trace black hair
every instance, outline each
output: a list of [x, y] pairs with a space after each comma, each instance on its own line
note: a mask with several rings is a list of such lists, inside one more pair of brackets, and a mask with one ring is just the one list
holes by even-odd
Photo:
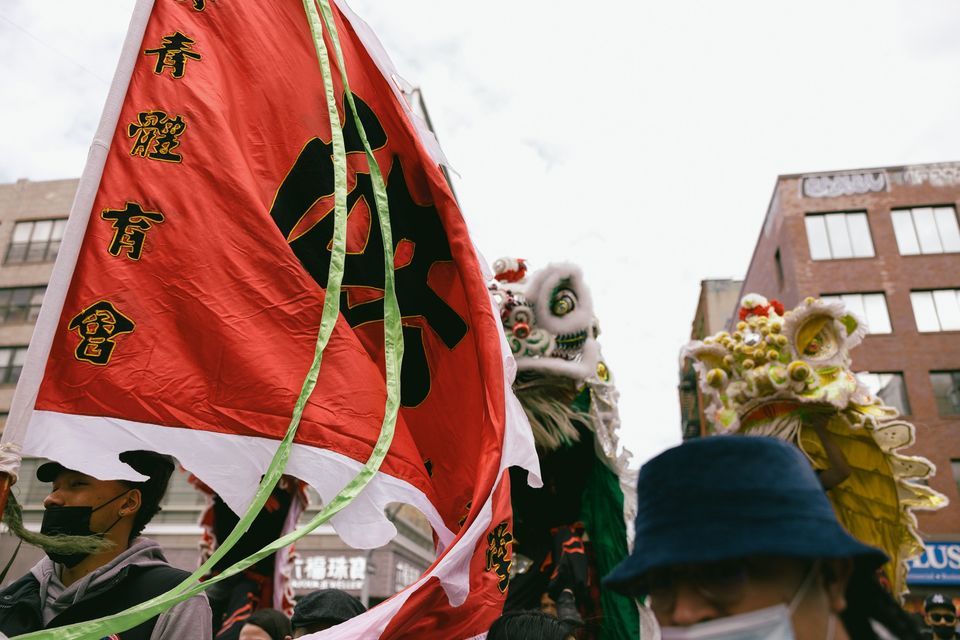
[[174, 469], [174, 465], [170, 458], [150, 451], [128, 451], [120, 454], [120, 460], [124, 462], [140, 473], [150, 478], [143, 482], [124, 482], [132, 489], [138, 489], [141, 494], [141, 507], [134, 516], [129, 540], [131, 541], [140, 535], [146, 525], [161, 509], [160, 504], [166, 492], [169, 481]]
[[914, 620], [879, 583], [875, 572], [859, 567], [854, 570], [846, 591], [847, 606], [840, 616], [851, 640], [874, 640], [880, 638], [872, 627], [871, 620], [885, 627], [898, 640], [919, 640], [923, 637]]
[[283, 612], [271, 608], [267, 608], [256, 611], [247, 618], [244, 623], [256, 626], [262, 629], [270, 636], [272, 640], [284, 640], [287, 636], [291, 636], [293, 632], [290, 620]]
[[538, 611], [517, 611], [504, 614], [493, 623], [488, 633], [487, 640], [566, 640], [575, 635], [573, 627], [548, 614]]

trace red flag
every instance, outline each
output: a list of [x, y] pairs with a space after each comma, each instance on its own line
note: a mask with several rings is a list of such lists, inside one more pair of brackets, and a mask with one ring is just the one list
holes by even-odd
[[[244, 510], [288, 425], [295, 399], [311, 361], [330, 263], [333, 223], [333, 146], [321, 74], [304, 9], [297, 3], [166, 1], [138, 5], [121, 71], [80, 189], [4, 440], [94, 476], [139, 479], [116, 458], [123, 450], [148, 449], [173, 455], [239, 513]], [[389, 501], [408, 501], [426, 513], [444, 550], [428, 577], [356, 624], [387, 631], [382, 637], [468, 637], [480, 634], [499, 611], [510, 554], [509, 498], [503, 471], [511, 462], [537, 469], [531, 440], [510, 392], [500, 329], [478, 260], [456, 203], [391, 77], [388, 61], [364, 24], [334, 5], [334, 19], [357, 111], [385, 179], [395, 254], [394, 268], [405, 343], [397, 435], [376, 479], [331, 522], [346, 542], [363, 547], [382, 545], [396, 532], [382, 514]], [[316, 389], [305, 409], [286, 472], [310, 483], [327, 502], [351, 479], [370, 455], [384, 415], [383, 250], [370, 171], [337, 68], [332, 76], [348, 157], [348, 233], [340, 316], [324, 355]], [[438, 612], [428, 634], [422, 608], [418, 620], [404, 617], [413, 605], [428, 603]], [[467, 607], [446, 618], [437, 578], [455, 605], [467, 598]]]

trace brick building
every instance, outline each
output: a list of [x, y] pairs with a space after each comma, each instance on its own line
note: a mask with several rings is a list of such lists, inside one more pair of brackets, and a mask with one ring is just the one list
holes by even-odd
[[[22, 179], [12, 184], [0, 184], [0, 429], [5, 421], [49, 278], [78, 183], [77, 179], [36, 182]], [[342, 588], [356, 596], [368, 595], [372, 603], [377, 603], [415, 581], [434, 559], [432, 533], [423, 515], [406, 505], [392, 515], [399, 534], [388, 546], [370, 551], [354, 549], [345, 545], [329, 526], [325, 524], [297, 543], [299, 558], [293, 569], [293, 585], [298, 595], [324, 587]], [[148, 526], [144, 534], [159, 541], [173, 565], [192, 570], [198, 565], [199, 517], [206, 499], [188, 483], [186, 474], [178, 471], [173, 477], [161, 511]], [[42, 515], [42, 502], [50, 486], [37, 481], [33, 473], [41, 460], [25, 459], [14, 491], [23, 507], [26, 526], [38, 531]], [[6, 576], [6, 583], [22, 575], [42, 557], [42, 550], [24, 545]], [[0, 566], [5, 565], [18, 541], [4, 529], [0, 539]], [[319, 511], [319, 498], [315, 495], [303, 518], [304, 523]], [[363, 581], [370, 580], [365, 591]]]
[[[701, 280], [701, 289], [697, 307], [691, 327], [690, 340], [699, 340], [727, 329], [731, 318], [738, 307], [743, 282], [739, 280], [724, 279]], [[704, 435], [706, 427], [703, 416], [703, 398], [691, 360], [684, 363], [680, 373], [679, 393], [680, 397], [682, 438], [687, 439]]]
[[917, 427], [917, 444], [907, 452], [930, 458], [939, 470], [928, 484], [949, 497], [952, 505], [938, 512], [919, 515], [919, 528], [928, 545], [927, 554], [911, 567], [911, 588], [917, 595], [944, 588], [960, 598], [960, 371], [960, 233], [956, 211], [960, 201], [960, 162], [848, 171], [779, 176], [744, 283], [742, 293], [755, 292], [781, 301], [789, 309], [808, 296], [837, 297], [867, 321], [870, 333], [852, 355], [854, 370], [889, 404], [897, 407]]

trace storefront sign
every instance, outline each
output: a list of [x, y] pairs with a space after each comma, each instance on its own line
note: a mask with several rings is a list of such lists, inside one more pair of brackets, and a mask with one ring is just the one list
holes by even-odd
[[908, 561], [908, 574], [907, 581], [911, 584], [960, 585], [960, 542], [925, 542], [926, 548], [925, 553]]
[[336, 556], [314, 555], [305, 557], [295, 557], [291, 583], [292, 587], [297, 590], [333, 589], [350, 590], [361, 590], [366, 576], [366, 558], [362, 556]]
[[401, 560], [396, 563], [394, 575], [394, 590], [398, 592], [417, 581], [423, 572], [423, 569]]

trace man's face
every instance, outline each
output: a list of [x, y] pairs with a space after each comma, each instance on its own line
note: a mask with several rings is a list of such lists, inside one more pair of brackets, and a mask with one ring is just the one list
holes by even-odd
[[952, 607], [946, 606], [944, 607], [933, 607], [924, 614], [924, 620], [926, 625], [932, 629], [941, 629], [948, 628], [952, 630], [956, 628], [957, 618], [955, 612]]
[[552, 616], [557, 617], [558, 613], [555, 601], [550, 597], [548, 593], [542, 593], [540, 601], [540, 609], [542, 612]]
[[[45, 508], [52, 506], [88, 506], [94, 509], [131, 490], [125, 483], [115, 480], [100, 480], [88, 475], [73, 470], [63, 470], [54, 479], [50, 493], [43, 502]], [[125, 501], [121, 498], [92, 513], [90, 521], [90, 530], [96, 533], [107, 530], [116, 520]]]
[[793, 625], [797, 640], [822, 640], [831, 623], [830, 618], [845, 606], [842, 595], [845, 584], [838, 590], [825, 584], [817, 565], [809, 561], [771, 557], [753, 557], [737, 560], [656, 570], [648, 573], [649, 604], [662, 627], [686, 627], [712, 620], [746, 613], [777, 605], [792, 603], [811, 571], [819, 572], [797, 602], [793, 617]]

